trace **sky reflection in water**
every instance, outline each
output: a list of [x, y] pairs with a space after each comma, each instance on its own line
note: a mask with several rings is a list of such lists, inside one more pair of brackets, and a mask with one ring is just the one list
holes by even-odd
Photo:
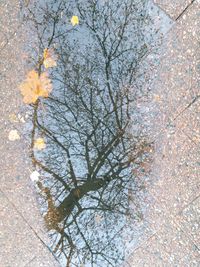
[[[40, 201], [44, 215], [45, 222], [52, 240], [51, 248], [63, 266], [98, 266], [102, 267], [111, 266], [119, 266], [124, 260], [130, 248], [129, 242], [132, 238], [134, 222], [142, 219], [142, 209], [138, 196], [143, 187], [143, 180], [138, 174], [142, 162], [144, 163], [151, 146], [142, 132], [140, 128], [131, 126], [138, 124], [135, 108], [137, 102], [144, 94], [141, 87], [136, 85], [136, 74], [139, 64], [145, 55], [147, 51], [142, 29], [148, 20], [146, 13], [146, 1], [127, 0], [123, 1], [111, 0], [113, 1], [99, 0], [55, 1], [49, 0], [26, 6], [24, 13], [36, 40], [31, 52], [35, 61], [35, 67], [38, 68], [38, 59], [42, 54], [45, 48], [52, 48], [57, 58], [57, 66], [48, 71], [53, 84], [53, 90], [49, 98], [45, 100], [40, 99], [33, 107], [33, 128], [31, 134], [32, 141], [37, 137], [43, 137], [47, 145], [43, 151], [39, 152], [32, 150], [32, 159], [34, 166], [43, 174], [37, 184], [41, 197]], [[79, 25], [71, 26], [70, 20], [73, 15], [79, 16]]]

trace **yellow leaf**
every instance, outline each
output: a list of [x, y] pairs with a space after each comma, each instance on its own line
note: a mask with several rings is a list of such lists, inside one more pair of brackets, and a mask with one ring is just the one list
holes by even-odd
[[17, 130], [12, 130], [9, 132], [8, 139], [11, 141], [19, 140], [20, 138], [20, 136]]
[[47, 58], [47, 59], [43, 61], [43, 63], [46, 69], [47, 68], [56, 67], [57, 65], [56, 61], [55, 60], [51, 58]]
[[49, 68], [57, 66], [56, 59], [55, 61], [55, 56], [53, 55], [53, 51], [54, 50], [50, 49], [45, 48], [43, 54], [43, 63], [45, 68]]
[[46, 145], [43, 138], [37, 138], [34, 143], [34, 148], [40, 150], [47, 148], [46, 147]]
[[48, 97], [50, 92], [51, 92], [52, 88], [51, 80], [48, 78], [48, 74], [45, 72], [43, 72], [39, 77], [39, 75], [34, 69], [27, 74], [27, 77], [25, 81], [19, 86], [21, 93], [22, 94], [24, 98], [23, 99], [24, 103], [28, 104], [35, 103], [39, 97]]
[[25, 121], [24, 117], [19, 114], [17, 115], [14, 113], [13, 113], [9, 115], [9, 118], [10, 122], [15, 123], [22, 122], [20, 123], [25, 123]]
[[16, 122], [14, 123], [18, 122], [18, 118], [16, 114], [12, 113], [14, 114], [10, 114], [9, 117], [10, 122]]
[[71, 20], [71, 24], [74, 26], [79, 24], [79, 20], [78, 16], [72, 16]]
[[45, 48], [43, 54], [43, 56], [44, 60], [48, 58], [49, 56], [49, 49], [47, 48]]

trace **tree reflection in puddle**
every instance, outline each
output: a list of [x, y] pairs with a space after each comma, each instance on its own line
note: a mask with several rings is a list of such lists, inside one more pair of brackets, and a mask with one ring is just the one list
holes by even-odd
[[[33, 55], [42, 55], [45, 48], [53, 48], [57, 58], [57, 66], [48, 70], [53, 84], [53, 90], [49, 98], [45, 100], [40, 99], [33, 105], [32, 158], [34, 166], [42, 173], [42, 177], [37, 183], [39, 190], [45, 201], [41, 202], [45, 221], [52, 240], [52, 250], [60, 260], [62, 266], [117, 266], [123, 262], [126, 251], [125, 233], [130, 232], [134, 221], [142, 219], [142, 212], [137, 196], [143, 185], [135, 176], [137, 170], [145, 160], [151, 145], [146, 140], [139, 128], [133, 130], [132, 126], [139, 123], [134, 118], [136, 102], [144, 93], [136, 84], [136, 73], [138, 66], [147, 51], [142, 31], [143, 25], [147, 19], [145, 13], [145, 1], [127, 0], [123, 1], [111, 0], [113, 1], [99, 0], [55, 1], [49, 0], [27, 7], [25, 12], [27, 20], [32, 21], [38, 36], [38, 46]], [[46, 148], [42, 151], [36, 152], [34, 148], [34, 141], [38, 137], [45, 138]], [[73, 15], [79, 16], [79, 24], [75, 26], [70, 25], [70, 20]], [[38, 72], [42, 72], [42, 65], [37, 63]]]

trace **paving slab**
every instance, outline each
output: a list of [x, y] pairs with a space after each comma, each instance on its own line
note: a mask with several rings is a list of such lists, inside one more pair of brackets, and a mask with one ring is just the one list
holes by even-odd
[[[199, 175], [192, 167], [188, 167], [189, 156], [192, 150], [197, 150], [195, 144], [190, 136], [192, 131], [198, 131], [198, 114], [194, 111], [197, 111], [198, 101], [193, 107], [193, 112], [188, 108], [198, 94], [198, 75], [196, 67], [198, 63], [198, 58], [199, 54], [198, 47], [198, 43], [187, 27], [190, 23], [190, 18], [193, 17], [198, 21], [198, 11], [195, 4], [187, 10], [184, 18], [177, 23], [166, 38], [166, 42], [163, 46], [159, 70], [158, 77], [155, 84], [156, 92], [161, 95], [162, 101], [158, 101], [159, 112], [160, 116], [165, 119], [159, 120], [156, 118], [154, 130], [156, 132], [159, 128], [163, 129], [162, 133], [160, 134], [155, 143], [155, 169], [160, 170], [155, 173], [157, 183], [151, 189], [153, 194], [162, 204], [164, 209], [169, 210], [173, 213], [177, 213], [181, 209], [194, 198], [198, 195], [199, 185]], [[199, 157], [196, 151], [196, 161]]]
[[[171, 212], [171, 214], [177, 214], [188, 203], [198, 196], [199, 192], [199, 173], [197, 169], [192, 168], [193, 162], [190, 162], [190, 154], [193, 149], [193, 144], [190, 139], [185, 138], [184, 143], [179, 142], [179, 146], [175, 143], [171, 143], [171, 148], [170, 144], [163, 147], [165, 156], [162, 159], [162, 166], [157, 159], [156, 166], [163, 167], [161, 171], [156, 173], [157, 176], [155, 184], [151, 186], [150, 191], [154, 197], [158, 199], [160, 204], [160, 208], [166, 211], [167, 210]], [[189, 149], [184, 151], [184, 145], [185, 149]], [[172, 150], [166, 150], [171, 149]]]
[[4, 194], [0, 191], [0, 211], [6, 207], [9, 203]]
[[[153, 235], [143, 246], [134, 251], [128, 262], [133, 266], [151, 266], [149, 265], [156, 266], [191, 266], [199, 266], [200, 260], [199, 256], [200, 256], [198, 248], [195, 245], [184, 233], [181, 228], [176, 225], [172, 222], [167, 221], [169, 223], [163, 225], [158, 233]], [[188, 263], [189, 259], [190, 261], [189, 265], [186, 265], [186, 258]], [[182, 262], [182, 265], [179, 263]]]
[[152, 92], [151, 99], [151, 103], [148, 107], [149, 111], [146, 121], [150, 131], [153, 125], [155, 126], [151, 134], [152, 135], [157, 136], [165, 129], [168, 124], [170, 128], [171, 121], [183, 111], [194, 99], [198, 95], [199, 89], [199, 70], [198, 72], [199, 64], [199, 42], [196, 35], [192, 33], [190, 29], [192, 26], [191, 20], [197, 22], [198, 24], [199, 18], [198, 12], [199, 4], [195, 3], [185, 12], [184, 16], [179, 21], [175, 23], [165, 37], [160, 47], [151, 51], [141, 66], [144, 70], [142, 76], [146, 83], [146, 87]]
[[189, 234], [191, 238], [191, 239], [195, 244], [199, 250], [200, 252], [200, 197], [199, 197], [196, 199], [183, 209], [179, 216], [178, 221], [179, 224], [183, 231]]
[[198, 40], [199, 40], [200, 36], [200, 2], [199, 0], [195, 0], [191, 6], [186, 10], [181, 18], [178, 23], [179, 23], [179, 25], [183, 27], [188, 32]]
[[[151, 110], [154, 112], [151, 121], [154, 126], [155, 158], [153, 163], [152, 176], [153, 180], [147, 184], [149, 192], [153, 196], [147, 214], [146, 222], [140, 226], [146, 228], [144, 237], [138, 237], [140, 247], [136, 248], [130, 259], [131, 266], [199, 266], [199, 181], [199, 120], [199, 102], [192, 103], [199, 91], [199, 10], [199, 4], [196, 0], [182, 15], [167, 36], [157, 56], [159, 69], [155, 75], [156, 81], [152, 86], [153, 90], [152, 99], [154, 103]], [[9, 115], [21, 112], [20, 108], [22, 104], [18, 89], [18, 85], [24, 76], [26, 71], [23, 61], [23, 50], [22, 43], [26, 41], [23, 28], [18, 19], [18, 1], [2, 1], [0, 8], [0, 19], [2, 27], [0, 33], [1, 42], [0, 79], [0, 91], [1, 95], [0, 106], [1, 117], [0, 131], [1, 135], [0, 148], [2, 155], [0, 162], [1, 173], [0, 210], [0, 261], [3, 267], [14, 266], [26, 267], [39, 266], [52, 267], [57, 265], [48, 250], [46, 233], [38, 209], [32, 185], [29, 176], [32, 170], [28, 158], [28, 139], [23, 133], [23, 125], [9, 121]], [[154, 1], [175, 20], [192, 1], [164, 1]], [[7, 140], [10, 129], [17, 129], [22, 139], [14, 143]], [[9, 64], [5, 64], [9, 54], [11, 58]], [[4, 25], [13, 25], [12, 30]], [[6, 9], [6, 16], [3, 15]], [[148, 227], [144, 224], [148, 222]]]
[[[0, 101], [0, 148], [1, 152], [0, 167], [1, 170], [0, 189], [0, 245], [1, 249], [0, 254], [0, 267], [14, 267], [12, 266], [22, 267], [26, 265], [35, 257], [40, 257], [40, 262], [36, 267], [43, 263], [46, 266], [57, 266], [57, 263], [46, 246], [47, 239], [46, 231], [40, 215], [32, 185], [29, 177], [31, 172], [28, 158], [29, 153], [27, 140], [27, 136], [23, 134], [24, 126], [23, 122], [14, 122], [10, 120], [10, 115], [23, 113], [22, 102], [18, 87], [27, 70], [27, 66], [24, 65], [24, 44], [28, 42], [26, 33], [27, 29], [23, 24], [19, 14], [19, 1], [15, 0], [8, 1], [0, 1], [0, 92], [1, 96]], [[11, 130], [17, 130], [20, 136], [20, 140], [11, 141], [7, 138]]]
[[40, 242], [38, 242], [38, 238], [23, 219], [13, 207], [13, 206], [8, 203], [8, 205], [2, 209], [1, 208], [0, 215], [0, 258], [1, 266], [5, 267], [12, 266], [20, 267], [22, 266], [26, 266], [30, 260], [34, 257], [38, 255], [43, 256], [42, 263], [44, 260], [44, 255], [46, 258], [46, 266], [56, 266], [48, 260], [48, 254], [51, 259], [51, 256], [47, 248]]
[[[151, 130], [155, 146], [154, 157], [152, 168], [151, 177], [147, 186], [150, 193], [154, 199], [148, 209], [146, 214], [146, 218], [153, 233], [153, 237], [146, 241], [137, 249], [133, 253], [129, 259], [130, 266], [199, 266], [200, 262], [199, 245], [199, 201], [200, 178], [198, 162], [200, 162], [199, 143], [199, 110], [200, 102], [198, 101], [199, 89], [199, 55], [200, 57], [198, 36], [199, 28], [199, 2], [194, 2], [187, 9], [173, 26], [166, 36], [160, 48], [147, 57], [150, 67], [154, 71], [154, 75], [149, 84], [152, 95], [150, 102], [149, 109], [151, 113], [150, 122], [153, 126]], [[185, 9], [183, 1], [174, 1], [168, 7], [169, 1], [157, 1], [174, 19], [181, 13], [176, 11], [182, 2], [182, 7], [181, 12]], [[185, 6], [189, 3], [185, 1]]]
[[175, 20], [179, 17], [179, 16], [188, 6], [189, 5], [194, 1], [190, 0], [173, 0], [175, 1], [167, 0], [154, 0], [154, 2], [160, 6], [167, 14]]

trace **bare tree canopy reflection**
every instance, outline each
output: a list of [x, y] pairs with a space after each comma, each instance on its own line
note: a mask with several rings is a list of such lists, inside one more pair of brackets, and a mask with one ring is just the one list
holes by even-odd
[[[136, 86], [135, 75], [139, 64], [147, 51], [141, 29], [145, 22], [145, 7], [146, 1], [128, 0], [123, 1], [111, 0], [92, 0], [58, 1], [48, 0], [28, 7], [25, 13], [27, 19], [32, 21], [38, 36], [38, 55], [47, 47], [53, 47], [57, 56], [57, 67], [52, 70], [50, 74], [53, 84], [53, 92], [47, 100], [39, 100], [33, 106], [32, 157], [34, 165], [42, 170], [43, 176], [38, 185], [46, 201], [46, 212], [44, 217], [52, 238], [52, 248], [54, 252], [61, 260], [63, 266], [118, 266], [124, 259], [126, 244], [123, 235], [124, 229], [131, 228], [131, 223], [141, 217], [140, 205], [137, 201], [137, 193], [141, 186], [136, 179], [133, 171], [143, 160], [150, 145], [146, 141], [139, 129], [133, 131], [135, 102], [144, 94], [140, 88]], [[47, 146], [45, 150], [39, 153], [34, 151], [33, 146], [34, 139], [38, 136], [44, 136]], [[79, 25], [73, 28], [70, 24], [71, 15], [77, 15], [79, 19]]]

